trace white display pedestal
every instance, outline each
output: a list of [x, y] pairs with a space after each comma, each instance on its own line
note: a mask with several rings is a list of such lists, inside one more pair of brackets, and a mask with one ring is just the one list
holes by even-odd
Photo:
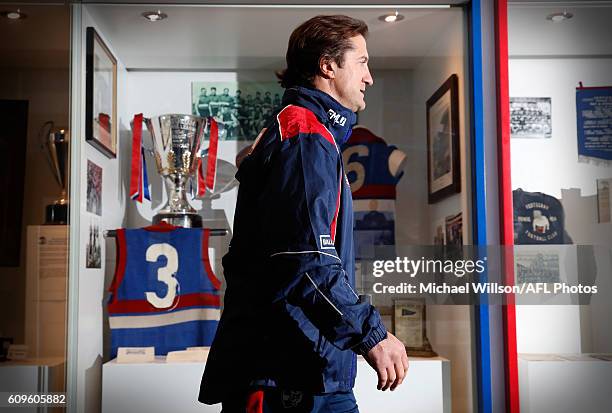
[[[160, 413], [164, 412], [199, 413], [218, 413], [221, 409], [220, 405], [209, 406], [198, 403], [197, 398], [201, 378], [204, 368], [204, 363], [179, 363], [165, 364], [165, 357], [157, 357], [154, 363], [130, 364], [118, 364], [115, 360], [105, 363], [103, 367], [102, 413]], [[385, 413], [449, 413], [451, 409], [450, 374], [450, 362], [442, 358], [410, 358], [409, 376], [397, 390], [382, 392], [376, 390], [377, 377], [375, 373], [360, 356], [358, 360], [358, 372], [355, 393], [361, 413], [371, 413], [380, 412], [383, 408]]]
[[612, 380], [612, 362], [590, 359], [585, 355], [576, 357], [584, 360], [567, 360], [568, 356], [544, 355], [519, 355], [520, 413], [595, 413], [612, 412], [612, 399], [610, 395], [610, 384]]
[[378, 379], [376, 373], [363, 358], [358, 357], [358, 374], [354, 390], [360, 413], [451, 413], [451, 368], [450, 361], [442, 357], [428, 358], [409, 358], [409, 368], [408, 375], [400, 387], [392, 392], [388, 391], [382, 392], [376, 389]]

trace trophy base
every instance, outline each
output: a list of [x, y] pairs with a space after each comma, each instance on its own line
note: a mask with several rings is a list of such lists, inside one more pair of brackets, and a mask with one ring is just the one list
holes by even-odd
[[202, 218], [199, 214], [195, 213], [159, 213], [153, 217], [153, 224], [155, 225], [164, 222], [168, 224], [180, 227], [191, 228], [202, 228]]
[[52, 224], [63, 225], [68, 224], [68, 210], [69, 212], [68, 204], [52, 204], [46, 206], [45, 223], [46, 225]]

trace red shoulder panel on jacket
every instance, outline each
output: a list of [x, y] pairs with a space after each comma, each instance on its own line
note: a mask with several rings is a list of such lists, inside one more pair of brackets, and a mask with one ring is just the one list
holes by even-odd
[[293, 105], [289, 105], [282, 110], [278, 115], [279, 126], [282, 141], [296, 136], [300, 133], [310, 134], [311, 133], [315, 133], [320, 135], [329, 142], [335, 146], [335, 142], [333, 137], [329, 131], [319, 121], [311, 111], [305, 108]]

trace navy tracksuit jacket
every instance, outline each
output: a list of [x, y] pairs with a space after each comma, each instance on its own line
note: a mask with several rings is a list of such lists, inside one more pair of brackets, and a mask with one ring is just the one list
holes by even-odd
[[240, 182], [234, 224], [234, 234], [223, 263], [227, 286], [223, 311], [202, 379], [199, 400], [210, 405], [245, 394], [249, 388], [266, 386], [320, 393], [351, 390], [354, 385], [356, 370], [356, 354], [364, 354], [388, 335], [375, 308], [359, 299], [354, 289], [353, 217], [351, 192], [343, 168], [340, 146], [349, 138], [356, 115], [320, 90], [297, 87], [288, 89], [283, 96], [284, 107], [240, 167], [236, 176]]

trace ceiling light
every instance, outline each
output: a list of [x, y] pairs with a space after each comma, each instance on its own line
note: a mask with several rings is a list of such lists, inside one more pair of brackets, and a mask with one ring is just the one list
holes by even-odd
[[546, 18], [546, 19], [556, 23], [564, 21], [569, 19], [573, 17], [573, 14], [566, 11], [562, 12], [560, 12], [549, 14]]
[[379, 20], [389, 23], [400, 21], [400, 20], [404, 19], [404, 16], [395, 11], [396, 12], [386, 14], [379, 17]]
[[13, 11], [4, 11], [0, 12], [0, 16], [13, 20], [25, 19], [27, 17], [26, 14], [21, 12], [20, 9], [15, 10], [17, 11], [11, 10]]
[[150, 11], [142, 13], [142, 16], [146, 18], [148, 20], [152, 22], [154, 22], [162, 20], [168, 17], [167, 14], [163, 13], [159, 10], [157, 11]]

